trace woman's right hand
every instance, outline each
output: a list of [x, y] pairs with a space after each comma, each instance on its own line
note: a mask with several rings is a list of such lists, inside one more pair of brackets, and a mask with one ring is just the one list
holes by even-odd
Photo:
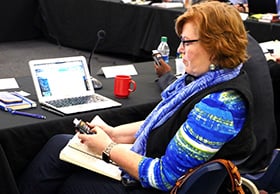
[[103, 120], [99, 121], [100, 120], [96, 121], [93, 119], [94, 120], [89, 123], [88, 121], [87, 125], [91, 128], [93, 128], [97, 126], [101, 129], [111, 138], [112, 138], [112, 132], [114, 128], [114, 127], [111, 126], [104, 122]]

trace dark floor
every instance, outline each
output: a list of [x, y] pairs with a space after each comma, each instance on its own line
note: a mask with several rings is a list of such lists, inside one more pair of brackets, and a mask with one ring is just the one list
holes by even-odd
[[[62, 57], [82, 55], [88, 59], [91, 52], [83, 51], [71, 48], [56, 45], [52, 43], [48, 42], [44, 40], [29, 40], [31, 41], [9, 42], [0, 43], [0, 78], [21, 77], [30, 75], [28, 64], [28, 61], [34, 59], [49, 58]], [[91, 59], [91, 67], [92, 71], [97, 71], [101, 67], [105, 65], [118, 65], [127, 64], [132, 62], [130, 58], [120, 57], [109, 55], [98, 54], [94, 54]]]

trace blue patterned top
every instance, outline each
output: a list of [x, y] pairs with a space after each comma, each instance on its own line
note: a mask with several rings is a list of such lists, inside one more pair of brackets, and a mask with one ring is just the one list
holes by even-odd
[[152, 159], [154, 158], [143, 157], [139, 165], [139, 173], [140, 181], [143, 187], [153, 187], [165, 191], [170, 190], [175, 184], [177, 179], [183, 175], [187, 170], [203, 163], [208, 160], [227, 142], [237, 135], [237, 134], [241, 129], [245, 121], [246, 115], [246, 108], [243, 100], [238, 93], [232, 90], [220, 92], [210, 94], [205, 97], [198, 103], [194, 107], [189, 114], [187, 120], [182, 125], [168, 145], [165, 155], [160, 158]]

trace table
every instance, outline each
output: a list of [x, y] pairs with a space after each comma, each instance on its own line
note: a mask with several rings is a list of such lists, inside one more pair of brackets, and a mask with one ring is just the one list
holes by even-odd
[[[153, 108], [160, 101], [160, 90], [155, 82], [156, 76], [154, 71], [152, 62], [147, 62], [143, 63], [136, 63], [135, 65], [138, 75], [132, 76], [137, 84], [137, 89], [126, 99], [118, 99], [113, 96], [113, 78], [107, 79], [103, 76], [96, 76], [103, 84], [103, 89], [96, 92], [116, 100], [122, 103], [122, 107], [86, 112], [62, 117], [46, 111], [39, 107], [25, 111], [29, 112], [42, 114], [47, 116], [47, 120], [43, 120], [27, 117], [12, 115], [6, 112], [0, 112], [1, 123], [0, 132], [0, 193], [8, 193], [10, 194], [17, 193], [15, 182], [18, 177], [31, 160], [51, 136], [60, 133], [66, 133], [73, 134], [74, 130], [72, 122], [74, 118], [80, 118], [86, 121], [90, 121], [97, 114], [101, 116], [101, 118], [113, 126], [134, 121], [143, 120]], [[37, 100], [31, 77], [21, 77], [15, 79], [19, 82], [20, 89], [31, 93], [30, 99]]]
[[58, 43], [70, 47], [88, 50], [92, 50], [97, 39], [97, 35], [98, 30], [102, 29], [107, 32], [104, 40], [98, 46], [96, 51], [100, 53], [104, 52], [121, 55], [128, 55], [151, 60], [151, 51], [157, 47], [160, 41], [161, 36], [164, 35], [168, 37], [168, 43], [171, 49], [171, 55], [175, 56], [177, 47], [180, 41], [176, 34], [174, 29], [175, 25], [174, 20], [181, 14], [183, 9], [167, 9], [148, 6], [124, 4], [119, 1], [93, 0], [82, 0], [78, 3], [74, 0], [39, 0], [41, 14], [46, 28], [42, 29], [46, 35]]
[[[117, 0], [82, 0], [78, 3], [74, 0], [39, 0], [40, 8], [40, 13], [42, 16], [45, 27], [42, 30], [46, 36], [59, 44], [70, 47], [87, 50], [92, 50], [97, 40], [97, 32], [102, 29], [107, 32], [104, 39], [97, 47], [96, 52], [119, 55], [127, 55], [135, 57], [135, 59], [146, 59], [151, 60], [151, 51], [157, 47], [160, 41], [160, 37], [164, 35], [168, 37], [168, 41], [171, 51], [171, 56], [176, 56], [176, 51], [180, 42], [175, 32], [175, 19], [184, 12], [184, 8], [168, 9], [148, 6], [124, 4]], [[276, 39], [280, 39], [280, 23], [262, 23], [247, 19], [244, 23], [246, 28], [250, 33], [258, 42], [262, 42]]]
[[255, 21], [251, 19], [249, 19], [245, 21], [244, 22], [246, 28], [249, 32], [259, 43], [274, 40], [280, 40], [280, 23], [264, 23]]

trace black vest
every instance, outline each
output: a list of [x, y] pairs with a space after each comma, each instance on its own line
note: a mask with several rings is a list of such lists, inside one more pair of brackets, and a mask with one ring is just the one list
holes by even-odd
[[251, 125], [252, 102], [253, 98], [250, 89], [248, 78], [246, 72], [241, 71], [240, 75], [233, 79], [216, 85], [208, 88], [197, 93], [191, 97], [164, 123], [160, 126], [151, 131], [147, 143], [146, 156], [154, 158], [160, 158], [163, 154], [164, 156], [167, 146], [180, 127], [186, 120], [189, 113], [193, 108], [195, 104], [199, 102], [202, 98], [211, 93], [232, 89], [238, 91], [246, 101], [248, 109], [247, 117], [244, 125], [242, 129], [237, 136], [230, 141], [223, 145], [221, 149], [217, 152], [213, 158], [223, 158], [233, 160], [240, 160], [245, 158], [251, 154], [255, 147], [256, 142], [254, 134]]

